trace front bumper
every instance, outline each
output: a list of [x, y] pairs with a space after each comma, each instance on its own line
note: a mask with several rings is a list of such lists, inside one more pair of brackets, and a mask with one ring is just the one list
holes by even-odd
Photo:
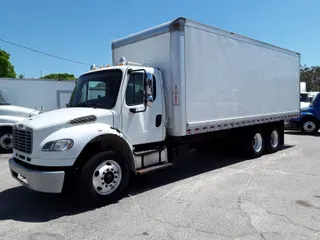
[[9, 166], [12, 177], [14, 178], [23, 185], [33, 190], [41, 192], [50, 193], [60, 193], [62, 192], [65, 176], [65, 171], [54, 171], [40, 170], [32, 169], [20, 163], [13, 158], [9, 159]]

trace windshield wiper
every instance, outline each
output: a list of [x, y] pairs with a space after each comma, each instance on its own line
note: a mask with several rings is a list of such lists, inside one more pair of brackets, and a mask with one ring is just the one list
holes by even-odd
[[80, 107], [102, 107], [102, 104], [101, 103], [93, 102], [88, 103], [90, 102], [82, 102], [80, 103], [79, 103], [75, 106]]
[[86, 102], [81, 102], [72, 106], [83, 107], [90, 107], [90, 105]]

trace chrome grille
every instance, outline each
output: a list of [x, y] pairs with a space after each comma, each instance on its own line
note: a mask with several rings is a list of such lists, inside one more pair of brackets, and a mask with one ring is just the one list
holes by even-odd
[[32, 142], [33, 134], [31, 129], [27, 128], [25, 129], [19, 128], [16, 126], [14, 126], [13, 129], [13, 148], [19, 151], [30, 154], [32, 153]]

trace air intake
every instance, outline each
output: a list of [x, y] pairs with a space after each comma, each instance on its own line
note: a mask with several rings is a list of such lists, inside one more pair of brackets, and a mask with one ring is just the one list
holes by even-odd
[[93, 122], [97, 119], [95, 115], [89, 115], [87, 116], [76, 118], [70, 121], [70, 124], [79, 124], [84, 123]]

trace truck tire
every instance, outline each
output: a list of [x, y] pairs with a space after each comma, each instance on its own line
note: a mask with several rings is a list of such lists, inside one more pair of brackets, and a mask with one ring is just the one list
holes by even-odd
[[10, 128], [4, 128], [0, 129], [0, 153], [11, 153], [13, 148], [12, 131], [12, 129]]
[[245, 145], [244, 148], [246, 156], [250, 158], [251, 159], [258, 158], [262, 156], [264, 152], [264, 138], [263, 133], [261, 130], [257, 129], [255, 129], [248, 134], [244, 142]]
[[315, 134], [317, 133], [319, 129], [319, 125], [318, 121], [314, 118], [311, 118], [310, 117], [302, 119], [301, 124], [301, 132], [305, 134]]
[[265, 152], [268, 153], [274, 153], [278, 151], [280, 146], [280, 136], [279, 129], [275, 128], [270, 129], [272, 130], [266, 132], [265, 137]]
[[102, 152], [95, 155], [86, 163], [82, 169], [81, 174], [81, 183], [80, 188], [82, 192], [86, 197], [86, 202], [88, 201], [90, 205], [102, 205], [118, 200], [128, 184], [130, 175], [130, 171], [128, 165], [124, 160], [117, 157], [115, 153], [111, 151], [106, 152]]

